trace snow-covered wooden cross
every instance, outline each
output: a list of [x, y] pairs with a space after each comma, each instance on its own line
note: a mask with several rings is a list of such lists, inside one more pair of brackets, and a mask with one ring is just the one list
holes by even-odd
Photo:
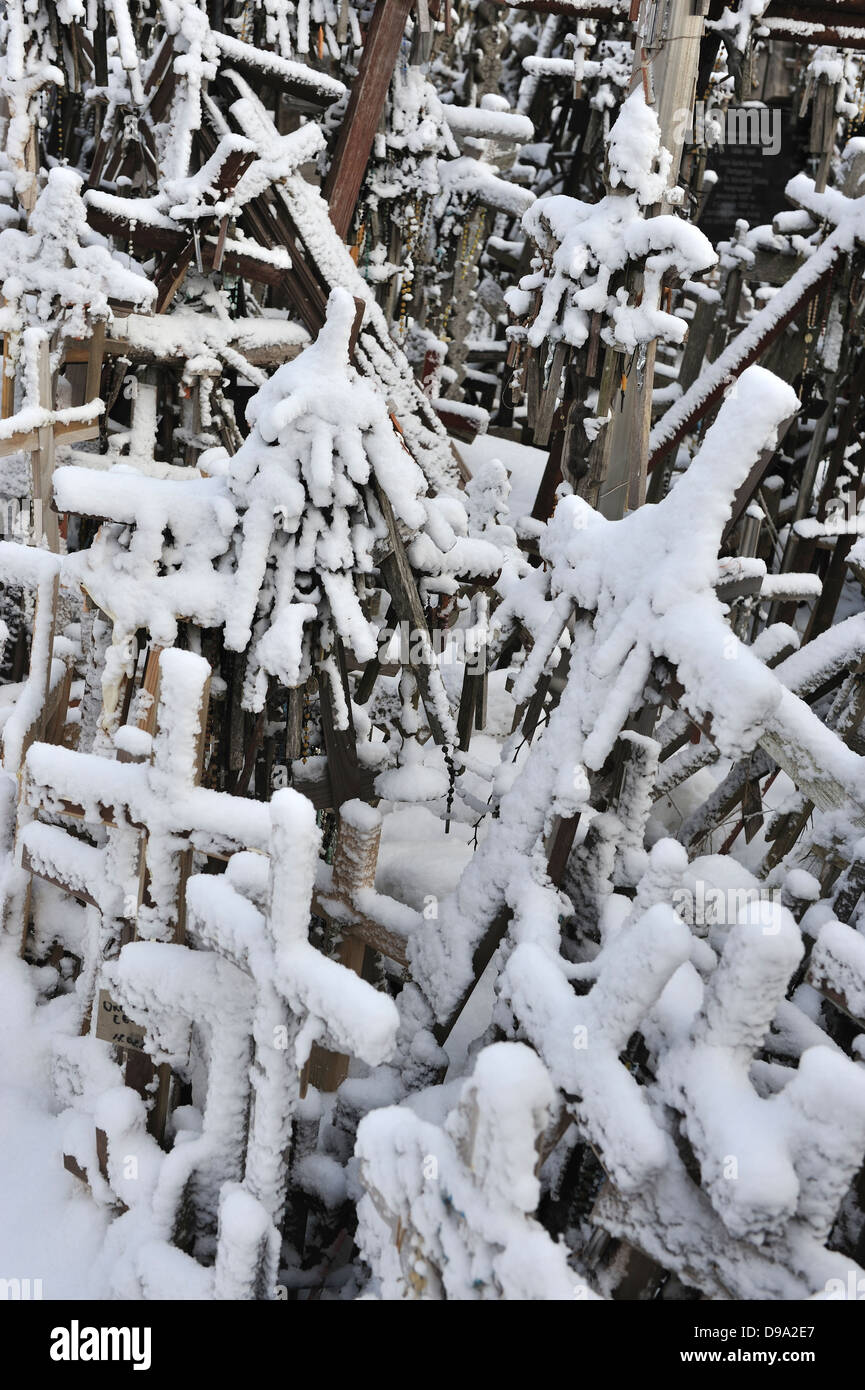
[[[461, 975], [463, 990], [478, 978], [471, 959], [486, 938], [498, 942], [507, 928], [508, 863], [523, 864], [549, 826], [551, 810], [571, 819], [589, 801], [589, 774], [599, 776], [633, 710], [637, 708], [656, 659], [666, 657], [683, 688], [680, 704], [699, 725], [711, 717], [713, 740], [724, 753], [740, 757], [759, 745], [821, 811], [852, 806], [855, 822], [865, 825], [862, 758], [823, 725], [813, 710], [732, 634], [716, 592], [718, 543], [739, 484], [798, 404], [793, 390], [756, 365], [743, 374], [688, 470], [656, 508], [639, 508], [620, 521], [608, 521], [576, 495], [562, 498], [547, 528], [540, 550], [552, 572], [537, 571], [499, 609], [513, 620], [536, 588], [549, 591], [534, 627], [538, 639], [514, 687], [525, 699], [565, 633], [570, 647], [569, 681], [524, 769], [502, 799], [500, 814], [460, 883], [455, 902], [445, 901], [438, 919], [412, 940], [413, 975], [434, 1002], [443, 1026], [451, 1023], [464, 998], [455, 981]], [[685, 528], [692, 536], [687, 572], [674, 540]], [[593, 615], [569, 632], [574, 612]], [[529, 881], [512, 885], [514, 898], [530, 890]], [[729, 448], [733, 431], [741, 447]]]
[[[71, 681], [71, 665], [54, 654], [60, 564], [59, 557], [40, 549], [10, 542], [0, 542], [0, 584], [36, 589], [28, 674], [4, 723], [2, 738], [3, 796], [8, 812], [6, 823], [10, 835], [16, 823], [14, 804], [19, 799], [18, 822], [22, 821], [21, 799], [24, 760], [31, 745], [42, 738], [52, 744], [60, 740], [65, 720]], [[29, 898], [29, 876], [13, 869], [7, 877], [2, 898], [2, 926], [23, 940], [26, 935]]]
[[[211, 159], [193, 178], [174, 178], [170, 192], [149, 200], [130, 200], [92, 191], [87, 195], [90, 222], [111, 234], [127, 236], [132, 243], [153, 249], [155, 243], [161, 254], [155, 275], [156, 292], [155, 311], [161, 314], [168, 308], [193, 262], [204, 265], [203, 232], [215, 233], [215, 241], [207, 245], [208, 263], [214, 270], [222, 270], [225, 257], [228, 224], [232, 214], [231, 197], [244, 174], [256, 157], [255, 149], [239, 136], [225, 136]], [[229, 269], [236, 273], [241, 269], [232, 263]], [[140, 206], [140, 217], [136, 217], [135, 209]]]
[[94, 189], [87, 194], [88, 218], [91, 227], [108, 235], [119, 236], [139, 250], [158, 252], [156, 314], [167, 311], [192, 267], [237, 275], [254, 282], [280, 287], [293, 265], [286, 249], [228, 238], [228, 225], [248, 203], [276, 178], [283, 177], [315, 155], [325, 142], [318, 126], [312, 123], [281, 138], [278, 149], [265, 150], [239, 135], [226, 134], [216, 143], [206, 130], [199, 131], [199, 139], [211, 147], [206, 164], [192, 175], [178, 173], [171, 181], [171, 191], [164, 189], [151, 198], [126, 198]]
[[[350, 345], [358, 308], [344, 289], [330, 295], [326, 326], [300, 357], [281, 366], [248, 404], [249, 434], [232, 458], [215, 450], [203, 462], [210, 476], [174, 481], [137, 476], [126, 469], [63, 468], [55, 477], [55, 499], [59, 510], [106, 519], [94, 545], [69, 561], [93, 600], [112, 616], [118, 652], [142, 626], [163, 646], [175, 642], [180, 619], [223, 629], [226, 650], [246, 653], [243, 706], [256, 714], [262, 712], [272, 680], [296, 691], [315, 673], [321, 689], [323, 722], [332, 704], [334, 731], [344, 735], [351, 722], [340, 653], [349, 647], [360, 662], [378, 657], [378, 629], [364, 613], [354, 578], [378, 567], [396, 619], [412, 632], [408, 660], [421, 693], [430, 728], [440, 743], [454, 743], [457, 732], [413, 569], [448, 588], [468, 573], [488, 579], [500, 571], [500, 551], [489, 541], [468, 535], [468, 517], [457, 500], [428, 498], [425, 474], [404, 449], [382, 396], [351, 366]], [[340, 800], [363, 793], [360, 779], [350, 792], [332, 790]]]
[[[3, 418], [0, 422], [0, 456], [25, 449], [31, 453], [33, 498], [36, 505], [36, 540], [46, 536], [50, 549], [59, 549], [57, 517], [49, 510], [56, 443], [71, 444], [96, 437], [103, 404], [99, 397], [100, 345], [112, 303], [122, 302], [146, 308], [156, 292], [143, 275], [120, 266], [105, 247], [91, 245], [81, 194], [81, 177], [72, 170], [60, 166], [53, 168], [32, 212], [27, 233], [10, 226], [0, 231], [0, 330], [3, 334]], [[57, 408], [52, 377], [67, 342], [90, 339], [84, 404]], [[14, 389], [6, 385], [17, 371], [23, 383], [23, 402], [14, 413]], [[34, 300], [39, 309], [35, 317], [32, 311]]]
[[[104, 972], [114, 994], [147, 1029], [148, 1043], [156, 1058], [183, 1072], [189, 1070], [192, 1026], [205, 1025], [209, 1066], [202, 1138], [176, 1148], [166, 1159], [159, 1190], [177, 1195], [193, 1178], [200, 1215], [196, 1225], [210, 1251], [216, 1227], [217, 1197], [224, 1184], [243, 1178], [243, 1189], [262, 1208], [271, 1227], [279, 1230], [283, 1221], [293, 1116], [301, 1091], [301, 1073], [316, 1037], [375, 1066], [390, 1056], [399, 1021], [394, 1002], [343, 965], [320, 954], [307, 939], [320, 838], [311, 803], [290, 788], [276, 792], [270, 804], [269, 858], [242, 853], [231, 859], [225, 876], [195, 875], [187, 884], [188, 936], [194, 947], [162, 943], [130, 942]], [[265, 1241], [261, 1250], [270, 1258], [273, 1243]]]
[[[29, 587], [36, 591], [28, 676], [3, 727], [3, 770], [17, 779], [28, 749], [65, 710], [60, 708], [60, 682], [68, 667], [53, 656], [60, 567], [59, 558], [40, 549], [0, 540], [0, 585]], [[68, 696], [68, 681], [64, 690]]]
[[98, 422], [103, 412], [103, 403], [98, 397], [98, 380], [88, 366], [88, 387], [95, 383], [96, 393], [79, 406], [55, 409], [50, 360], [50, 336], [43, 328], [24, 329], [22, 351], [27, 381], [35, 383], [35, 399], [26, 399], [21, 409], [0, 421], [0, 457], [23, 451], [30, 452], [34, 537], [37, 543], [44, 540], [55, 553], [59, 548], [58, 516], [50, 506], [57, 443], [69, 445], [96, 438], [100, 432]]
[[[200, 787], [210, 673], [208, 662], [193, 653], [172, 649], [160, 653], [154, 736], [135, 726], [122, 725], [114, 738], [120, 754], [139, 761], [127, 761], [35, 742], [25, 758], [18, 844], [26, 867], [91, 907], [78, 992], [82, 1021], [93, 1000], [101, 959], [134, 931], [139, 938], [167, 941], [184, 939], [185, 887], [193, 847], [219, 855], [250, 846], [264, 851], [269, 844], [270, 820], [267, 805]], [[39, 818], [45, 815], [67, 819], [105, 840], [102, 845], [89, 845], [73, 831]]]
[[[594, 1218], [615, 1236], [622, 1236], [711, 1297], [785, 1299], [809, 1296], [849, 1270], [850, 1258], [825, 1248], [849, 1184], [860, 1167], [865, 1133], [865, 1081], [859, 1068], [802, 1017], [784, 1000], [789, 980], [802, 954], [802, 938], [789, 912], [779, 904], [763, 902], [744, 907], [729, 930], [720, 961], [712, 963], [702, 942], [691, 946], [691, 963], [682, 962], [675, 973], [675, 951], [644, 1000], [648, 1006], [640, 1030], [648, 1045], [655, 1080], [641, 1089], [645, 1133], [656, 1153], [641, 1175], [632, 1165], [637, 1153], [615, 1096], [606, 1097], [603, 1125], [608, 1135], [593, 1131], [608, 1178], [595, 1206]], [[607, 960], [622, 963], [615, 993], [634, 1002], [649, 982], [645, 954], [626, 950], [627, 940], [665, 909], [657, 905], [638, 922], [626, 924], [593, 962], [598, 982], [573, 1013], [594, 1012], [591, 999], [599, 985], [607, 989]], [[527, 1031], [567, 1091], [574, 1089], [575, 1068], [558, 1046], [555, 1027], [543, 1022], [529, 1000], [537, 984], [528, 983], [529, 953], [520, 946], [508, 963], [509, 988], [532, 1015]], [[785, 1008], [798, 1063], [792, 1074], [771, 1076], [754, 1060], [779, 1009]], [[591, 1066], [599, 1024], [588, 1023], [582, 1066]], [[706, 983], [687, 1000], [689, 985], [698, 985], [697, 969]], [[557, 1071], [560, 1063], [572, 1073], [570, 1083]], [[824, 960], [838, 939], [830, 935]]]

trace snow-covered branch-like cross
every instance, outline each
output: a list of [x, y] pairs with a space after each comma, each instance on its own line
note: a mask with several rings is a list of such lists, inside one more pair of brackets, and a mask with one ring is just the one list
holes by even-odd
[[[119, 914], [136, 920], [139, 937], [167, 941], [176, 939], [182, 920], [182, 861], [192, 842], [201, 849], [268, 848], [271, 820], [267, 805], [197, 786], [200, 774], [211, 667], [202, 657], [178, 649], [161, 653], [155, 736], [124, 726], [117, 736], [118, 745], [142, 761], [127, 762], [34, 742], [25, 761], [23, 798], [31, 811], [70, 817], [84, 823], [146, 833], [147, 901], [140, 901], [138, 881], [113, 884], [120, 891]], [[102, 851], [91, 849], [70, 833], [38, 822], [21, 832], [33, 871], [81, 890], [85, 900], [103, 904], [105, 878]]]
[[[664, 657], [678, 669], [684, 707], [699, 724], [711, 713], [715, 741], [729, 756], [741, 755], [780, 720], [797, 734], [801, 775], [835, 797], [842, 785], [858, 796], [859, 758], [826, 732], [811, 711], [732, 635], [714, 587], [718, 577], [718, 549], [733, 497], [755, 461], [798, 405], [794, 391], [762, 368], [751, 367], [725, 405], [691, 468], [661, 504], [644, 506], [619, 521], [607, 521], [576, 495], [563, 497], [539, 544], [548, 572], [535, 572], [509, 593], [498, 613], [504, 625], [519, 614], [552, 652], [559, 641], [570, 643], [570, 674], [562, 697], [514, 783], [501, 799], [500, 812], [453, 896], [442, 905], [438, 921], [415, 939], [410, 952], [416, 979], [426, 988], [440, 1018], [446, 1020], [473, 979], [472, 955], [504, 905], [514, 909], [534, 880], [533, 859], [556, 816], [573, 817], [589, 802], [589, 775], [601, 769], [641, 696], [655, 658]], [[570, 638], [567, 630], [573, 613], [583, 614]]]

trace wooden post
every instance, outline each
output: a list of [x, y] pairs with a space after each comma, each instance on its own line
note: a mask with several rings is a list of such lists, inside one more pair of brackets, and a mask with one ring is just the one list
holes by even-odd
[[330, 206], [331, 219], [340, 237], [347, 239], [358, 196], [398, 55], [412, 0], [377, 0], [364, 47], [357, 79], [352, 89], [323, 193]]
[[[618, 392], [614, 395], [613, 418], [597, 439], [593, 471], [602, 476], [596, 502], [597, 510], [610, 519], [619, 518], [645, 501], [656, 340], [647, 345], [639, 379], [636, 363], [628, 377], [620, 408]], [[662, 144], [674, 157], [668, 180], [670, 188], [676, 185], [682, 155], [681, 112], [692, 110], [704, 19], [692, 0], [670, 0], [664, 23], [665, 35], [660, 47], [647, 53], [638, 40], [632, 89], [644, 82], [653, 99], [653, 107], [659, 123]]]
[[[333, 897], [351, 909], [358, 891], [365, 888], [373, 888], [382, 826], [381, 816], [375, 809], [356, 801], [343, 806], [340, 817], [337, 843], [333, 865]], [[314, 1044], [303, 1074], [302, 1093], [310, 1082], [323, 1092], [334, 1092], [347, 1075], [350, 1060], [348, 1056], [328, 1051]], [[338, 960], [357, 974], [362, 975], [366, 951], [365, 943], [354, 935], [345, 933], [340, 946]]]
[[[44, 534], [49, 548], [56, 553], [59, 549], [59, 530], [57, 514], [51, 508], [52, 483], [55, 458], [55, 439], [54, 426], [50, 423], [38, 429], [38, 447], [31, 452], [32, 483], [36, 528], [36, 542], [40, 542]], [[47, 335], [41, 338], [38, 345], [37, 369], [38, 375], [39, 405], [50, 411], [53, 407], [50, 362], [50, 345]]]
[[[154, 1102], [148, 1114], [147, 1126], [150, 1133], [162, 1143], [169, 1114], [172, 1076], [170, 1067], [166, 1062], [156, 1066], [146, 1052], [131, 1049], [127, 1052], [125, 1083], [147, 1099], [156, 1078]], [[148, 652], [141, 689], [152, 695], [151, 702], [139, 719], [137, 727], [169, 745], [171, 740], [171, 727], [159, 727], [158, 718], [161, 687], [160, 657], [163, 649], [155, 643]], [[186, 848], [180, 852], [177, 879], [175, 924], [173, 938], [176, 944], [185, 940], [185, 890], [192, 864], [192, 849]], [[202, 773], [210, 687], [209, 676], [202, 687], [199, 710], [199, 728], [194, 752], [193, 785], [199, 785]], [[141, 867], [139, 881], [139, 908], [147, 900], [149, 875], [146, 865], [146, 832], [141, 838]], [[150, 761], [159, 755], [155, 747]]]

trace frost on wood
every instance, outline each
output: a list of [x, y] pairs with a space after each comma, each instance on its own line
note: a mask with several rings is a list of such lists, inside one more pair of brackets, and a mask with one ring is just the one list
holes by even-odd
[[574, 1298], [577, 1282], [567, 1266], [564, 1249], [551, 1240], [531, 1215], [539, 1197], [535, 1143], [545, 1126], [555, 1092], [538, 1057], [523, 1045], [498, 1043], [479, 1053], [473, 1075], [465, 1082], [458, 1104], [441, 1127], [425, 1122], [407, 1109], [381, 1109], [364, 1119], [359, 1128], [357, 1146], [361, 1180], [367, 1190], [358, 1209], [360, 1249], [377, 1273], [379, 1298], [532, 1299]]
[[[785, 19], [758, 0], [705, 17], [688, 7], [571, 4], [506, 12], [486, 4], [149, 3], [9, 0], [0, 8], [0, 1006], [0, 1098], [16, 1143], [0, 1153], [0, 1190], [15, 1213], [16, 1265], [44, 1260], [47, 1296], [176, 1300], [783, 1300], [822, 1297], [865, 1277], [865, 896], [865, 651], [861, 295], [865, 146], [857, 130], [861, 29]], [[743, 137], [766, 145], [783, 111], [807, 131], [801, 156], [782, 143], [783, 191], [731, 207], [725, 171]]]

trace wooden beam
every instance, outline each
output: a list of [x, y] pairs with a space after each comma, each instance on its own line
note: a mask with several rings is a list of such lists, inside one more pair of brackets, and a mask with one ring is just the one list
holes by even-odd
[[361, 186], [399, 52], [412, 0], [377, 0], [364, 47], [357, 79], [353, 86], [323, 191], [330, 206], [331, 218], [340, 238], [347, 239]]
[[[379, 568], [391, 597], [393, 612], [398, 621], [406, 624], [413, 633], [429, 632], [428, 626], [413, 572], [388, 497], [376, 478], [372, 478], [372, 486], [388, 530], [393, 551], [380, 562]], [[430, 728], [437, 743], [443, 745], [450, 742], [447, 731], [441, 721], [430, 679], [431, 667], [421, 660], [411, 665], [425, 709]]]
[[[672, 434], [657, 445], [648, 462], [648, 473], [652, 472], [664, 457], [682, 441], [695, 427], [698, 422], [721, 401], [732, 377], [738, 378], [748, 367], [760, 359], [766, 350], [795, 318], [801, 315], [803, 306], [822, 293], [835, 271], [835, 258], [813, 282], [806, 285], [801, 294], [785, 313], [772, 323], [756, 343], [731, 365], [730, 373], [726, 375], [698, 402]], [[724, 351], [729, 352], [735, 341]]]
[[[134, 225], [127, 219], [88, 205], [87, 212], [88, 226], [106, 236], [116, 236], [127, 242], [131, 239], [135, 249], [156, 250], [168, 253], [182, 249], [183, 236], [165, 228], [138, 223]], [[255, 256], [229, 251], [224, 254], [222, 269], [226, 274], [239, 275], [254, 282], [276, 286], [281, 284], [287, 275], [285, 270]], [[216, 237], [202, 237], [200, 248], [202, 264], [205, 270], [212, 270], [217, 250]]]
[[626, 0], [579, 0], [578, 4], [571, 0], [492, 0], [502, 8], [522, 10], [540, 14], [564, 15], [574, 21], [583, 18], [593, 20], [627, 20], [629, 5]]
[[[335, 809], [335, 796], [329, 772], [325, 771], [324, 776], [304, 777], [302, 770], [298, 772], [296, 762], [293, 767], [292, 787], [309, 799], [316, 810], [324, 810]], [[375, 795], [375, 774], [369, 770], [360, 768], [359, 772], [356, 795], [359, 800], [370, 801]]]
[[21, 867], [26, 871], [59, 889], [77, 900], [99, 909], [100, 905], [97, 899], [82, 887], [72, 885], [40, 869], [34, 863], [28, 848], [25, 844], [22, 849]]
[[[339, 962], [362, 977], [366, 951], [363, 935], [342, 923], [342, 914], [347, 913], [353, 918], [360, 917], [353, 905], [357, 892], [374, 887], [381, 832], [381, 816], [376, 816], [372, 824], [357, 824], [353, 817], [340, 816], [332, 878], [332, 902], [338, 913], [334, 919], [322, 902], [316, 905], [344, 931], [338, 954]], [[335, 1092], [348, 1073], [350, 1057], [313, 1045], [302, 1081], [303, 1092], [310, 1081], [322, 1092]]]
[[[601, 475], [596, 499], [588, 498], [607, 519], [617, 519], [641, 505], [646, 499], [653, 380], [657, 342], [656, 337], [646, 345], [643, 374], [633, 365], [626, 375], [623, 397], [614, 392], [612, 418], [591, 447], [591, 473]], [[688, 0], [669, 0], [663, 11], [663, 28], [659, 45], [642, 50], [638, 39], [633, 82], [647, 83], [654, 94], [652, 106], [660, 128], [661, 144], [671, 152], [672, 162], [667, 181], [676, 186], [683, 150], [681, 112], [692, 109], [704, 23], [701, 7]], [[633, 275], [627, 286], [633, 295], [646, 293], [642, 272]], [[604, 373], [621, 369], [619, 355], [607, 349]], [[658, 307], [657, 299], [649, 306], [650, 311]], [[605, 405], [599, 400], [599, 414]]]

